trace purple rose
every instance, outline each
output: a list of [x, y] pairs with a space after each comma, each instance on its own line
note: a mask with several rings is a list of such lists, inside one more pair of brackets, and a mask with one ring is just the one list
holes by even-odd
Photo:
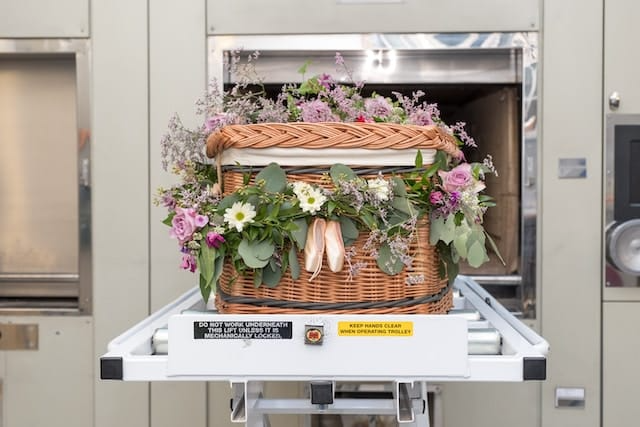
[[442, 192], [438, 191], [434, 191], [430, 193], [429, 198], [431, 204], [435, 205], [439, 205], [444, 203], [444, 196]]
[[190, 240], [194, 232], [208, 223], [208, 217], [199, 214], [192, 208], [184, 208], [176, 207], [176, 214], [172, 220], [172, 228], [170, 232], [170, 236], [178, 239], [179, 243], [183, 245], [189, 240]]
[[211, 231], [207, 233], [206, 238], [206, 242], [208, 246], [217, 249], [221, 246], [221, 244], [225, 242], [224, 238], [221, 234]]
[[195, 272], [197, 268], [197, 264], [196, 260], [194, 256], [190, 254], [183, 254], [182, 260], [181, 267], [182, 268], [186, 270], [190, 270], [191, 272]]
[[448, 172], [444, 171], [437, 171], [442, 181], [443, 188], [448, 192], [457, 191], [461, 191], [475, 183], [474, 177], [473, 177], [470, 164], [466, 163], [462, 163], [452, 169]]

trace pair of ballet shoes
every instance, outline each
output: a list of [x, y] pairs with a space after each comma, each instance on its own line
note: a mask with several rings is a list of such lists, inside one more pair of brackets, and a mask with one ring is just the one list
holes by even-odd
[[309, 281], [313, 280], [321, 272], [324, 255], [326, 253], [328, 268], [333, 272], [338, 272], [342, 270], [344, 264], [345, 250], [341, 232], [340, 223], [334, 220], [326, 220], [322, 218], [316, 218], [311, 224], [308, 230], [305, 248], [305, 270], [312, 273]]

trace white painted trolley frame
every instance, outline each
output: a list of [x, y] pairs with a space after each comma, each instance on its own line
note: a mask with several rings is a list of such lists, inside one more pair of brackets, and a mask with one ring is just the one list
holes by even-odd
[[[203, 310], [199, 289], [194, 288], [111, 341], [106, 354], [101, 357], [101, 378], [130, 381], [229, 381], [233, 389], [231, 420], [253, 427], [269, 426], [268, 414], [278, 413], [297, 414], [331, 413], [346, 414], [395, 414], [399, 423], [411, 426], [429, 426], [427, 402], [427, 383], [455, 381], [520, 381], [545, 379], [548, 342], [515, 317], [469, 277], [460, 276], [455, 282], [454, 312], [473, 310], [479, 314], [478, 321], [457, 314], [441, 315], [230, 315]], [[264, 381], [303, 381], [309, 383], [311, 399], [268, 399], [262, 395]], [[389, 383], [390, 399], [337, 397], [335, 389], [338, 382], [353, 383]], [[500, 335], [500, 354], [469, 354], [468, 339], [477, 328], [494, 328]], [[168, 324], [168, 354], [153, 354], [159, 330], [166, 330]], [[313, 341], [306, 333], [314, 330]]]

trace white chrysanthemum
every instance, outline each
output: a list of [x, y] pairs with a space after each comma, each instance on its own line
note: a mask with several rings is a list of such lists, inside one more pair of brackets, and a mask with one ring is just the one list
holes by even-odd
[[300, 206], [303, 212], [307, 212], [313, 214], [317, 213], [321, 208], [327, 199], [321, 190], [310, 187], [307, 191], [304, 191], [300, 194], [296, 194], [300, 202]]
[[390, 188], [389, 183], [385, 180], [381, 178], [371, 179], [367, 180], [367, 184], [369, 191], [373, 193], [377, 199], [381, 201], [385, 201], [389, 200], [390, 192]]
[[297, 199], [301, 199], [310, 192], [313, 188], [311, 185], [305, 182], [301, 181], [297, 181], [292, 184], [294, 194], [299, 198]]
[[249, 203], [235, 202], [232, 207], [226, 209], [223, 217], [225, 222], [229, 224], [230, 227], [235, 227], [238, 232], [241, 232], [247, 223], [252, 223], [253, 219], [256, 215], [255, 209], [253, 205]]

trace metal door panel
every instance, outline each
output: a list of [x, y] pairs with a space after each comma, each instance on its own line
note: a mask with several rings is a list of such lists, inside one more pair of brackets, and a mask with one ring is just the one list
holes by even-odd
[[63, 59], [23, 59], [13, 58], [0, 60], [0, 213], [0, 271], [7, 273], [78, 273], [78, 204], [77, 189], [76, 82], [74, 57]]

